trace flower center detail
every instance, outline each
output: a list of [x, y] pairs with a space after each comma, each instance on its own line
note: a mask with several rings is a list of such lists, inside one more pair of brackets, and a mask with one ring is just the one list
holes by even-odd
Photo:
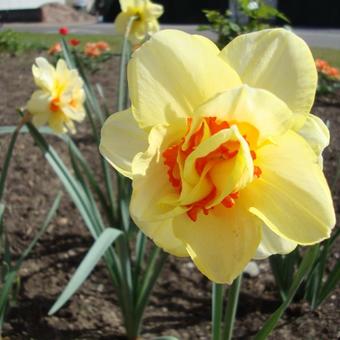
[[49, 107], [52, 112], [56, 112], [59, 111], [59, 98], [55, 98], [51, 100], [49, 106]]
[[[162, 155], [167, 169], [168, 180], [180, 195], [183, 189], [183, 181], [182, 177], [183, 167], [186, 161], [203, 142], [212, 136], [223, 130], [230, 130], [230, 124], [226, 121], [220, 121], [215, 117], [205, 117], [198, 126], [194, 129], [192, 117], [187, 119], [187, 132], [179, 143], [172, 145], [163, 151]], [[214, 209], [214, 201], [218, 195], [218, 189], [211, 178], [210, 173], [214, 167], [218, 166], [224, 162], [234, 162], [241, 148], [240, 141], [236, 139], [229, 139], [221, 144], [213, 150], [200, 157], [194, 158], [194, 168], [196, 173], [200, 178], [205, 177], [211, 188], [209, 192], [204, 197], [185, 205], [187, 209], [187, 215], [192, 221], [196, 221], [199, 213], [208, 214], [211, 209]], [[218, 204], [222, 204], [226, 208], [232, 208], [236, 203], [239, 193], [237, 189], [223, 196]], [[260, 167], [254, 165], [254, 177], [259, 178], [262, 172]], [[254, 163], [256, 158], [256, 154], [254, 150], [250, 150], [251, 157]], [[243, 135], [244, 140], [249, 144], [247, 140], [247, 136]]]

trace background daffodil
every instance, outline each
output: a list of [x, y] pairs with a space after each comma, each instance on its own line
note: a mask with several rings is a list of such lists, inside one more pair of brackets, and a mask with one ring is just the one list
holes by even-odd
[[60, 133], [65, 132], [68, 130], [73, 133], [75, 132], [74, 120], [79, 122], [84, 119], [85, 115], [84, 107], [85, 95], [83, 88], [83, 82], [79, 75], [77, 70], [69, 70], [64, 60], [60, 59], [55, 69], [45, 58], [40, 57], [36, 59], [36, 65], [33, 65], [32, 70], [35, 83], [39, 89], [34, 92], [27, 104], [27, 109], [33, 116], [32, 120], [34, 125], [39, 126], [47, 123], [55, 132]]
[[284, 254], [293, 250], [297, 244], [306, 245], [317, 243], [328, 237], [336, 221], [330, 192], [321, 167], [322, 151], [329, 141], [328, 129], [321, 120], [310, 113], [316, 89], [317, 75], [313, 58], [306, 44], [291, 32], [281, 29], [273, 29], [244, 35], [237, 38], [220, 51], [211, 41], [203, 37], [172, 30], [160, 32], [135, 52], [128, 66], [128, 77], [131, 109], [111, 115], [102, 128], [101, 152], [118, 171], [132, 179], [133, 189], [130, 212], [137, 225], [163, 249], [177, 256], [190, 256], [201, 272], [214, 282], [231, 283], [240, 273], [251, 258], [263, 258], [276, 253]]
[[126, 30], [128, 24], [130, 19], [135, 16], [136, 18], [133, 23], [130, 31], [129, 38], [132, 44], [137, 44], [141, 43], [149, 36], [150, 36], [159, 30], [159, 26], [158, 19], [163, 13], [163, 6], [158, 4], [153, 3], [149, 0], [120, 0], [121, 11], [118, 15], [115, 20], [115, 25], [117, 32], [121, 34], [125, 34]]

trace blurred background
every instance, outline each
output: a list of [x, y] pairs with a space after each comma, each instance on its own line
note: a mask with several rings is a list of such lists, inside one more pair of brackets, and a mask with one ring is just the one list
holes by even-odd
[[[0, 21], [5, 22], [30, 22], [45, 21], [45, 6], [60, 8], [67, 5], [70, 8], [74, 8], [81, 12], [86, 12], [96, 16], [101, 21], [108, 22], [112, 22], [119, 11], [119, 0], [0, 0]], [[292, 26], [309, 27], [340, 27], [340, 0], [266, 0], [265, 2], [283, 12], [290, 20]], [[202, 12], [203, 9], [213, 9], [221, 11], [235, 6], [235, 0], [159, 0], [157, 2], [163, 4], [165, 12], [161, 19], [161, 23], [184, 24], [201, 24], [206, 22], [206, 18]]]

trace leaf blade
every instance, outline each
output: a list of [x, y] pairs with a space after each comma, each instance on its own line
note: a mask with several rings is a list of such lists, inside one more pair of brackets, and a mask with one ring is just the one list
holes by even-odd
[[79, 266], [69, 282], [57, 300], [51, 308], [48, 314], [51, 315], [58, 311], [73, 295], [79, 288], [87, 278], [101, 258], [105, 253], [114, 241], [122, 234], [119, 230], [112, 228], [106, 228], [103, 232], [98, 238], [92, 246]]

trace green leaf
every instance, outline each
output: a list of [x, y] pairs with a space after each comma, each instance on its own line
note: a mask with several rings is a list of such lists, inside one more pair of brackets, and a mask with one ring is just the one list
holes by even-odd
[[136, 309], [136, 319], [141, 320], [143, 315], [143, 313], [148, 301], [153, 287], [164, 265], [167, 258], [168, 254], [164, 252], [155, 245], [149, 257], [149, 260], [144, 273], [142, 282], [138, 291], [137, 297], [138, 297]]
[[69, 48], [68, 44], [64, 38], [62, 38], [61, 41], [62, 48], [64, 57], [67, 64], [70, 68], [76, 68], [76, 66], [74, 58]]
[[135, 269], [133, 274], [134, 280], [135, 298], [137, 299], [138, 297], [139, 281], [139, 276], [142, 271], [143, 262], [145, 253], [146, 243], [147, 239], [145, 234], [140, 230], [139, 230], [137, 235], [136, 242], [136, 246], [135, 250], [136, 252]]
[[57, 175], [64, 185], [65, 188], [74, 202], [83, 218], [93, 237], [96, 238], [100, 231], [100, 227], [95, 219], [91, 213], [91, 211], [87, 197], [82, 188], [70, 173], [61, 159], [55, 150], [47, 143], [43, 137], [38, 131], [31, 123], [27, 123], [28, 128], [31, 134], [35, 141], [42, 151], [45, 157]]
[[8, 171], [14, 148], [17, 138], [19, 131], [18, 129], [15, 129], [12, 135], [7, 151], [0, 175], [0, 201], [2, 200], [3, 192], [4, 194], [5, 184], [6, 180]]
[[159, 336], [161, 337], [157, 337], [152, 340], [180, 340], [176, 337], [172, 336]]
[[[89, 80], [86, 75], [81, 59], [76, 54], [72, 54], [70, 50], [68, 45], [64, 41], [63, 46], [63, 51], [64, 55], [69, 67], [77, 69], [84, 82], [84, 89], [86, 97], [85, 106], [85, 110], [91, 126], [92, 130], [93, 136], [98, 146], [100, 142], [100, 134], [98, 130], [98, 123], [102, 126], [105, 118], [105, 114], [102, 109], [97, 99], [93, 88]], [[110, 166], [102, 156], [100, 159], [103, 172], [104, 176], [105, 185], [107, 194], [109, 198], [110, 216], [110, 220], [115, 220], [117, 208], [113, 192], [113, 185], [110, 170]]]
[[[40, 238], [43, 234], [50, 223], [56, 212], [60, 204], [62, 194], [58, 192], [58, 194], [54, 201], [52, 206], [39, 231], [34, 238], [30, 244], [23, 253], [13, 268], [11, 268], [5, 277], [4, 284], [1, 290], [0, 299], [0, 314], [3, 313], [9, 299], [9, 296], [11, 292], [12, 287], [16, 279], [18, 270], [19, 270], [22, 263], [25, 259], [30, 253]], [[0, 205], [0, 222], [1, 220], [1, 207]]]
[[340, 262], [337, 262], [337, 263], [330, 273], [328, 278], [321, 290], [316, 306], [316, 307], [320, 305], [331, 293], [335, 288], [339, 282], [340, 280]]
[[[4, 135], [13, 133], [16, 130], [17, 126], [0, 126], [0, 135]], [[48, 134], [60, 137], [62, 137], [62, 135], [58, 135], [53, 132], [49, 127], [39, 127], [38, 131], [43, 134]], [[20, 133], [28, 133], [29, 131], [27, 127], [22, 127], [20, 131]]]
[[261, 330], [255, 336], [254, 340], [265, 340], [275, 327], [277, 323], [280, 319], [284, 312], [291, 302], [303, 280], [308, 274], [312, 268], [315, 260], [316, 260], [318, 253], [317, 249], [314, 247], [310, 247], [304, 256], [302, 261], [295, 275], [291, 286], [287, 294], [287, 297], [280, 306], [271, 316], [265, 323]]
[[0, 203], [0, 226], [2, 223], [3, 217], [5, 206], [4, 204]]
[[51, 221], [54, 217], [58, 208], [59, 208], [61, 200], [62, 194], [62, 192], [59, 192], [56, 197], [45, 219], [38, 232], [34, 238], [26, 249], [22, 254], [18, 260], [15, 266], [15, 268], [17, 271], [20, 267], [22, 263], [30, 253], [40, 238], [44, 233], [49, 225]]
[[109, 209], [106, 198], [97, 181], [92, 170], [88, 164], [88, 163], [82, 154], [79, 149], [74, 143], [71, 138], [68, 137], [68, 141], [70, 154], [71, 158], [76, 162], [78, 162], [81, 168], [89, 183], [98, 197], [101, 204], [104, 209], [109, 217], [111, 216], [109, 210]]
[[119, 230], [112, 228], [106, 228], [103, 232], [98, 238], [90, 249], [73, 276], [64, 290], [50, 310], [48, 314], [51, 315], [60, 309], [72, 296], [79, 288], [87, 278], [101, 258], [105, 253], [114, 241], [122, 234]]
[[228, 295], [227, 305], [224, 317], [224, 327], [222, 335], [222, 339], [225, 340], [231, 340], [232, 338], [235, 320], [238, 305], [240, 289], [242, 280], [242, 274], [234, 280], [232, 284], [229, 288]]

